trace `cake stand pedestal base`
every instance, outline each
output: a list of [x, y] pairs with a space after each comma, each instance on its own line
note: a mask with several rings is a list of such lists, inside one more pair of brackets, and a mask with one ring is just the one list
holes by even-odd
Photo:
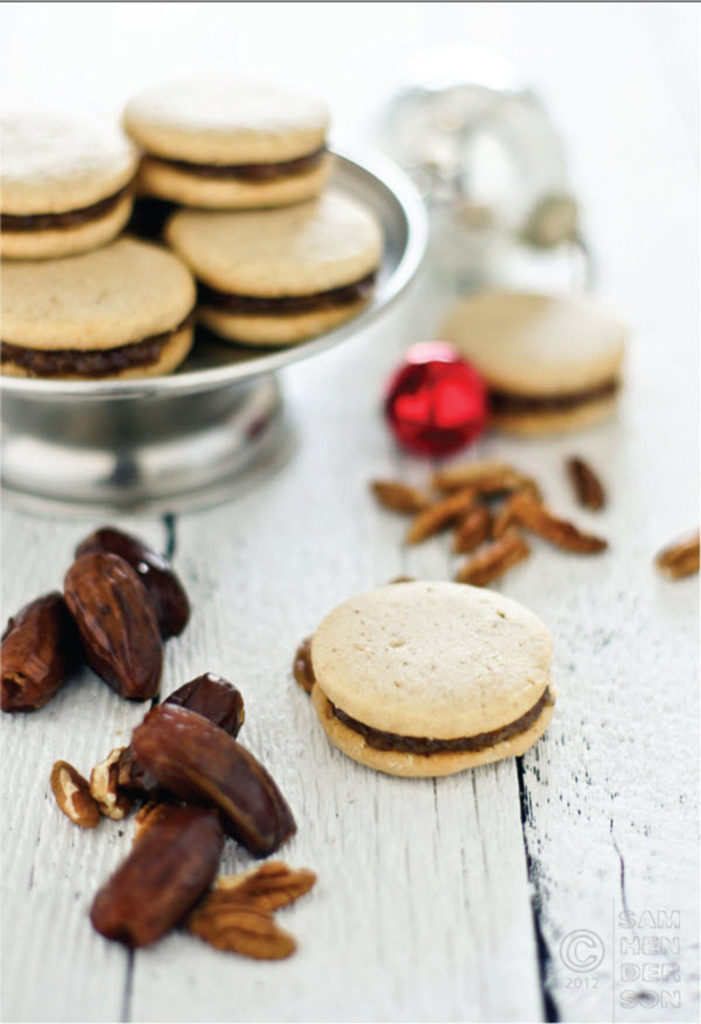
[[293, 433], [283, 409], [277, 379], [271, 374], [191, 394], [150, 393], [146, 402], [135, 393], [77, 403], [68, 396], [37, 402], [23, 395], [6, 391], [2, 403], [2, 472], [3, 498], [13, 505], [42, 514], [72, 515], [103, 513], [178, 512], [222, 501], [232, 489], [239, 493], [248, 479], [277, 468], [294, 448]]

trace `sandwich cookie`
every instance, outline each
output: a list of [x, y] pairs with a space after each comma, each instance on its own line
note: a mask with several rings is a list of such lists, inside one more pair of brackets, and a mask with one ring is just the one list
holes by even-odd
[[2, 166], [0, 178], [0, 224], [3, 259], [43, 259], [83, 252], [107, 243], [119, 233], [128, 220], [132, 206], [133, 184], [138, 162], [137, 150], [118, 127], [98, 121], [56, 114], [7, 114], [0, 119], [0, 134], [2, 138]]
[[369, 210], [338, 192], [329, 191], [317, 199], [282, 209], [233, 213], [184, 210], [175, 213], [165, 229], [165, 238], [192, 269], [200, 284], [198, 314], [201, 321], [222, 338], [251, 345], [279, 345], [297, 342], [328, 330], [356, 314], [368, 302], [382, 255], [382, 234], [377, 220]]
[[387, 585], [344, 602], [324, 618], [311, 640], [312, 703], [331, 742], [357, 762], [386, 773], [403, 776], [442, 776], [525, 752], [542, 735], [551, 720], [555, 695], [550, 685], [549, 666], [552, 645], [549, 631], [533, 613], [498, 593], [457, 583], [419, 581]]
[[287, 88], [251, 81], [181, 81], [145, 89], [128, 103], [124, 116], [125, 129], [146, 153], [140, 172], [140, 187], [144, 192], [188, 206], [224, 209], [277, 206], [297, 202], [318, 194], [327, 180], [331, 164], [325, 141], [329, 118], [326, 107], [318, 101]]
[[601, 420], [612, 412], [621, 383], [620, 376], [627, 331], [620, 321], [590, 298], [495, 291], [476, 295], [459, 301], [448, 313], [440, 329], [441, 338], [454, 344], [462, 355], [476, 367], [485, 379], [490, 389], [490, 421], [495, 427], [518, 434], [537, 434], [582, 428]]
[[93, 252], [54, 261], [10, 262], [3, 264], [3, 285], [0, 299], [2, 338], [0, 349], [0, 372], [15, 376], [73, 379], [127, 378], [169, 374], [185, 359], [191, 346], [193, 334], [192, 315], [196, 294], [191, 274], [177, 257], [158, 246], [125, 237]]

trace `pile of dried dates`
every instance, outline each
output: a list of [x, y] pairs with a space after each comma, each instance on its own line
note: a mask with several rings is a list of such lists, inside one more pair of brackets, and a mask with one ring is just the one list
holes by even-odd
[[[149, 944], [180, 923], [216, 947], [259, 958], [278, 959], [292, 953], [295, 939], [276, 925], [271, 912], [293, 901], [313, 886], [315, 874], [276, 862], [240, 876], [215, 878], [227, 834], [258, 858], [274, 853], [296, 830], [293, 814], [270, 774], [236, 739], [244, 720], [244, 700], [235, 685], [208, 672], [185, 684], [147, 713], [126, 747], [115, 749], [91, 771], [89, 782], [67, 761], [55, 762], [50, 783], [59, 808], [76, 824], [92, 829], [105, 816], [119, 821], [140, 801], [139, 827], [131, 853], [98, 893], [91, 909], [91, 921], [100, 934], [135, 948]], [[156, 697], [161, 683], [163, 641], [182, 632], [191, 614], [187, 594], [167, 560], [135, 538], [112, 528], [102, 528], [81, 543], [65, 578], [64, 592], [45, 595], [25, 606], [8, 624], [0, 648], [2, 710], [31, 711], [45, 705], [83, 660], [121, 696], [138, 701]]]
[[63, 594], [56, 592], [35, 599], [10, 620], [2, 639], [1, 658], [0, 705], [5, 712], [36, 710], [48, 702], [83, 660], [121, 696], [142, 701], [157, 696], [162, 671], [163, 641], [182, 632], [190, 617], [190, 607], [186, 592], [167, 560], [136, 538], [108, 526], [87, 537], [76, 549], [75, 558], [65, 577]]

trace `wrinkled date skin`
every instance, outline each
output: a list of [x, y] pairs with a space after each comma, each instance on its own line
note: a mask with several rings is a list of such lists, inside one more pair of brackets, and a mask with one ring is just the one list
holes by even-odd
[[[237, 736], [244, 721], [244, 704], [242, 695], [236, 687], [225, 679], [211, 673], [205, 673], [180, 687], [167, 697], [163, 703], [183, 706], [203, 716], [223, 729], [233, 737]], [[146, 771], [136, 758], [132, 748], [127, 746], [120, 757], [119, 776], [119, 784], [125, 788], [142, 791], [152, 794], [158, 790], [158, 782], [152, 774]]]
[[165, 703], [153, 709], [133, 732], [131, 746], [139, 763], [157, 779], [159, 784], [182, 799], [219, 808], [222, 813], [224, 829], [257, 856], [264, 856], [275, 850], [297, 830], [292, 813], [272, 778], [248, 751], [222, 729], [185, 707]]
[[97, 552], [81, 556], [69, 569], [64, 582], [65, 601], [78, 627], [82, 639], [87, 662], [101, 677], [121, 695], [130, 699], [143, 700], [153, 697], [158, 691], [162, 668], [162, 642], [154, 609], [147, 591], [130, 565], [116, 555]]
[[87, 553], [99, 552], [115, 554], [124, 559], [135, 571], [151, 596], [155, 609], [163, 640], [180, 634], [189, 620], [190, 608], [188, 597], [180, 581], [165, 558], [137, 538], [111, 527], [103, 527], [88, 537], [77, 548], [75, 554], [76, 559]]
[[152, 825], [127, 858], [97, 894], [89, 916], [95, 929], [105, 937], [132, 947], [142, 947], [161, 937], [186, 916], [189, 911], [210, 886], [216, 874], [224, 843], [224, 834], [215, 811], [196, 807], [173, 807]]
[[183, 706], [203, 716], [235, 738], [243, 725], [245, 715], [243, 698], [239, 690], [232, 684], [223, 678], [211, 673], [205, 673], [180, 687], [167, 697], [163, 703]]
[[56, 592], [41, 597], [23, 607], [8, 623], [0, 649], [1, 680], [0, 691], [0, 704], [4, 712], [35, 711], [48, 702], [62, 685], [69, 670], [74, 667], [80, 650], [80, 640], [61, 594]]

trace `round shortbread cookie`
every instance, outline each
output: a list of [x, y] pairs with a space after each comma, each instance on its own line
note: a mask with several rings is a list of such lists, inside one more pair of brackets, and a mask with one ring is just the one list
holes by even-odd
[[311, 639], [311, 659], [317, 687], [343, 712], [367, 726], [402, 736], [453, 740], [491, 732], [518, 720], [533, 708], [548, 687], [552, 638], [543, 623], [525, 607], [495, 592], [458, 583], [417, 581], [387, 585], [345, 601], [325, 617]]
[[[147, 365], [134, 366], [109, 375], [109, 380], [152, 377], [170, 374], [186, 359], [192, 346], [194, 331], [190, 324], [173, 333], [164, 345], [157, 362]], [[24, 369], [10, 362], [3, 362], [0, 366], [0, 372], [8, 376], [27, 377], [31, 375]], [[104, 376], [82, 376], [78, 374], [61, 376], [61, 380], [105, 380]], [[52, 379], [50, 376], [39, 379]]]
[[0, 177], [0, 208], [3, 214], [22, 215], [61, 213], [82, 209], [116, 194], [135, 177], [138, 160], [137, 150], [117, 126], [97, 120], [58, 113], [16, 112], [0, 116], [0, 135], [2, 139], [2, 171]]
[[475, 295], [458, 301], [449, 311], [439, 330], [440, 339], [453, 343], [462, 355], [480, 371], [491, 388], [525, 396], [547, 396], [581, 392], [617, 378], [620, 371], [627, 334], [626, 326], [591, 298], [494, 291]]
[[553, 704], [545, 705], [535, 722], [526, 730], [510, 738], [478, 751], [448, 752], [420, 755], [394, 750], [385, 751], [376, 749], [368, 745], [362, 735], [347, 726], [334, 716], [329, 703], [319, 686], [315, 684], [311, 697], [317, 714], [330, 741], [345, 754], [357, 762], [375, 770], [400, 777], [435, 777], [444, 776], [513, 756], [519, 756], [535, 744], [550, 724], [554, 709]]
[[261, 316], [232, 314], [222, 310], [199, 306], [198, 319], [222, 338], [248, 345], [266, 347], [293, 343], [305, 340], [332, 329], [360, 312], [368, 300], [364, 299], [334, 308], [290, 315]]
[[329, 122], [328, 110], [323, 103], [287, 87], [241, 79], [237, 80], [182, 80], [146, 88], [126, 105], [124, 121], [127, 131], [150, 154], [199, 163], [234, 164], [261, 162], [282, 162], [310, 154], [323, 146]]
[[267, 181], [221, 180], [190, 173], [180, 168], [146, 158], [142, 162], [139, 174], [139, 185], [145, 194], [149, 194], [188, 206], [210, 209], [241, 209], [277, 207], [307, 200], [319, 194], [329, 178], [334, 159], [327, 153], [316, 166], [306, 172], [282, 177]]
[[107, 243], [118, 235], [128, 221], [132, 211], [133, 199], [132, 195], [125, 195], [106, 215], [73, 227], [50, 229], [39, 231], [3, 231], [0, 237], [0, 250], [3, 259], [31, 260], [36, 259], [49, 259], [86, 252]]
[[219, 291], [237, 295], [269, 298], [308, 295], [333, 289], [361, 280], [379, 266], [382, 252], [382, 234], [378, 221], [372, 212], [351, 198], [332, 190], [315, 200], [280, 209], [239, 212], [207, 212], [184, 210], [176, 212], [166, 226], [165, 236], [174, 249], [190, 266], [199, 280]]
[[118, 347], [172, 330], [180, 325], [192, 311], [195, 300], [195, 284], [187, 267], [173, 254], [158, 245], [124, 237], [100, 249], [59, 260], [35, 262], [12, 262], [4, 264], [0, 307], [2, 314], [2, 340], [13, 345], [36, 349], [98, 350]]

